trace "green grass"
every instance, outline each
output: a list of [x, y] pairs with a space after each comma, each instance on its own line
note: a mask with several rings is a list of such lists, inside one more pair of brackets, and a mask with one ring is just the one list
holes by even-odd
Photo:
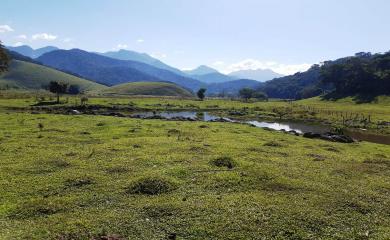
[[52, 81], [58, 81], [67, 83], [70, 85], [78, 85], [82, 91], [91, 91], [100, 90], [108, 87], [83, 79], [58, 71], [54, 69], [39, 65], [22, 61], [15, 60], [11, 62], [9, 71], [1, 75], [0, 76], [0, 89], [10, 88], [27, 89], [41, 89], [46, 86]]
[[[352, 97], [345, 98], [335, 101], [329, 101], [323, 100], [319, 97], [309, 99], [301, 100], [297, 102], [300, 105], [309, 106], [318, 109], [340, 112], [351, 113], [355, 114], [358, 113], [366, 115], [370, 115], [378, 121], [390, 121], [390, 96], [379, 96], [373, 102], [369, 103], [355, 103]], [[331, 119], [335, 117], [324, 112], [322, 118]]]
[[[104, 97], [90, 96], [88, 103], [94, 105], [99, 105], [107, 107], [128, 106], [149, 110], [172, 111], [188, 110], [199, 111], [214, 111], [220, 115], [235, 118], [267, 120], [279, 119], [278, 111], [287, 111], [288, 113], [282, 117], [282, 120], [304, 121], [322, 123], [338, 127], [342, 127], [356, 129], [364, 128], [370, 131], [382, 134], [390, 134], [390, 126], [381, 123], [386, 122], [390, 122], [390, 97], [382, 96], [378, 97], [377, 101], [372, 103], [360, 104], [355, 103], [352, 99], [344, 99], [337, 101], [324, 101], [319, 98], [315, 98], [292, 102], [287, 102], [279, 100], [271, 100], [267, 102], [245, 102], [237, 100], [215, 99], [208, 99], [204, 101], [200, 101], [194, 98], [162, 97], [138, 97], [121, 96]], [[30, 106], [37, 103], [36, 97], [31, 97], [40, 94], [26, 93], [11, 93], [8, 91], [0, 91], [0, 108], [8, 107], [21, 108], [30, 108]], [[65, 105], [73, 105], [80, 100], [79, 97], [67, 96], [69, 100]], [[370, 123], [366, 124], [361, 120], [370, 118]]]
[[[0, 119], [0, 239], [99, 239], [103, 236], [119, 236], [125, 239], [165, 239], [176, 235], [178, 239], [390, 239], [390, 148], [385, 145], [366, 143], [343, 144], [302, 138], [278, 132], [271, 132], [241, 124], [192, 122], [180, 122], [132, 119], [97, 116], [71, 116], [2, 112]], [[138, 104], [159, 103], [158, 99], [131, 99]], [[216, 101], [205, 101], [198, 104], [232, 104]], [[177, 104], [188, 104], [175, 100], [162, 100], [173, 101]], [[37, 127], [40, 122], [43, 126], [42, 131]]]
[[177, 85], [171, 83], [159, 82], [134, 82], [132, 83], [128, 83], [114, 86], [109, 88], [102, 91], [103, 94], [110, 95], [143, 95], [164, 96], [192, 97], [194, 95]]

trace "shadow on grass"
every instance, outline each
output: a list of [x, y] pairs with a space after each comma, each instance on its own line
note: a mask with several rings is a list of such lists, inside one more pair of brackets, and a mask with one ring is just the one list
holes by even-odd
[[375, 102], [378, 95], [376, 94], [360, 94], [354, 95], [348, 94], [344, 94], [333, 92], [332, 92], [322, 96], [321, 95], [321, 100], [334, 101], [347, 97], [352, 97], [353, 101], [358, 104]]
[[62, 104], [55, 101], [42, 101], [44, 102], [39, 102], [35, 104], [30, 105], [33, 106], [46, 106], [55, 105]]

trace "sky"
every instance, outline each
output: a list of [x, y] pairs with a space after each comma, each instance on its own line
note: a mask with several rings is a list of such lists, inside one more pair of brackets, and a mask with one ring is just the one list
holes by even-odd
[[78, 48], [90, 51], [102, 52], [120, 49], [125, 49], [144, 52], [180, 69], [190, 69], [204, 64], [226, 73], [238, 70], [268, 68], [285, 75], [305, 70], [313, 64], [346, 56], [362, 51], [379, 52], [386, 52], [390, 50], [390, 0], [328, 0], [324, 1], [302, 0], [80, 0], [55, 1], [51, 0], [1, 0], [0, 29], [0, 39], [5, 45], [14, 46], [26, 44], [36, 48], [50, 45], [65, 49]]

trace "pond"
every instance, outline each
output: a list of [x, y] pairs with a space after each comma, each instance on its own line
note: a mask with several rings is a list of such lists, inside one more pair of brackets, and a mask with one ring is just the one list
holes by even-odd
[[[276, 130], [294, 131], [301, 134], [308, 132], [319, 133], [325, 133], [330, 131], [330, 126], [325, 125], [301, 122], [287, 121], [274, 121], [242, 120], [238, 121], [233, 119], [223, 118], [227, 121], [243, 123], [246, 123], [256, 127], [273, 129]], [[184, 118], [202, 121], [211, 121], [221, 119], [221, 116], [208, 112], [183, 111], [179, 111], [175, 112], [173, 111], [157, 112], [148, 111], [144, 112], [137, 112], [132, 114], [133, 117], [138, 116], [136, 117], [146, 118], [156, 116], [160, 116], [167, 119], [175, 119]], [[390, 136], [377, 135], [377, 134], [358, 131], [347, 130], [345, 134], [357, 140], [383, 144], [390, 144]]]

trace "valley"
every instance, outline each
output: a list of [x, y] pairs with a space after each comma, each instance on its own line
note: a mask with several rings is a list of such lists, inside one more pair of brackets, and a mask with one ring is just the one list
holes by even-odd
[[385, 1], [277, 1], [255, 0], [227, 1], [177, 0], [155, 1], [102, 0], [44, 1], [3, 0], [1, 4], [0, 27], [0, 240], [195, 240], [199, 239], [246, 240], [390, 240], [390, 60], [388, 23], [390, 4]]

